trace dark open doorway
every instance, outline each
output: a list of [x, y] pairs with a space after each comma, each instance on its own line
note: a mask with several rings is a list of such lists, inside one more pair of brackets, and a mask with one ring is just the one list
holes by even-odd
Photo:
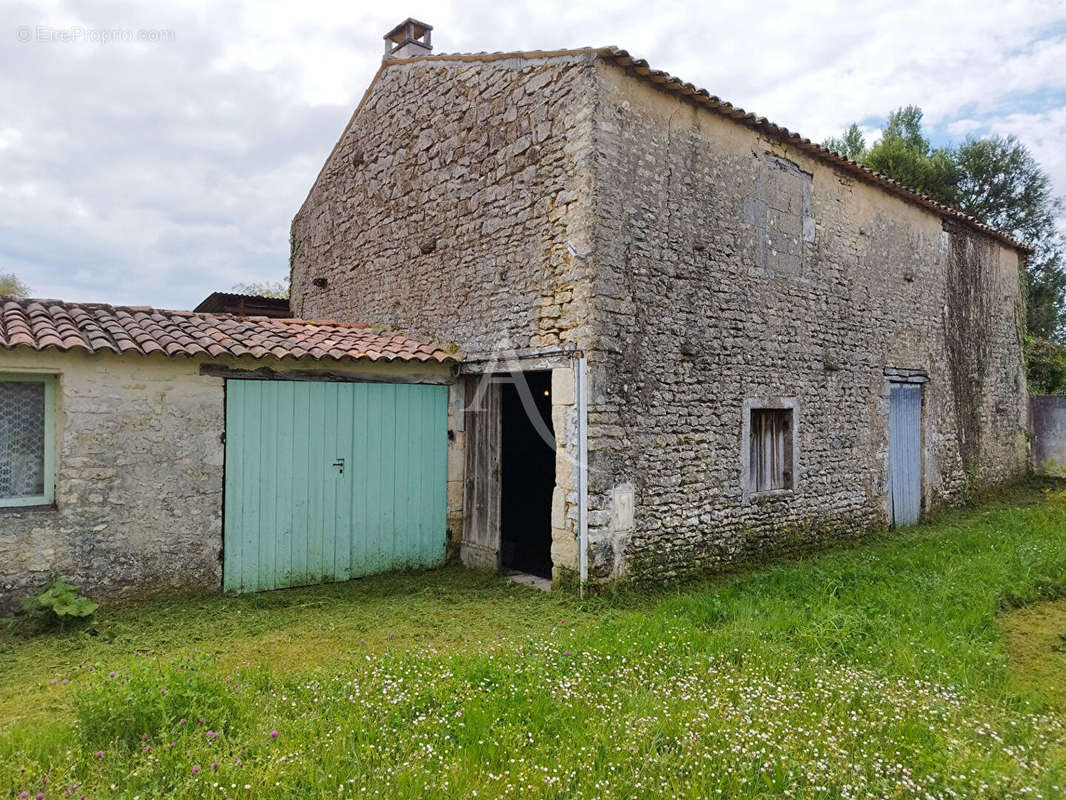
[[[501, 457], [501, 564], [504, 569], [526, 573], [551, 579], [551, 507], [555, 476], [555, 450], [541, 433], [553, 431], [551, 413], [551, 373], [546, 371], [520, 373], [516, 383], [504, 383], [501, 387], [502, 448]], [[533, 424], [539, 416], [540, 426]]]

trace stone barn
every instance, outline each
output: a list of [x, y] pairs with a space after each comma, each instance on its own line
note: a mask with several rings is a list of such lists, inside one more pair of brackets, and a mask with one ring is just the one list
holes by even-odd
[[1025, 250], [1002, 234], [613, 48], [521, 53], [431, 55], [430, 27], [410, 19], [386, 36], [386, 57], [292, 223], [290, 302], [215, 293], [195, 312], [0, 298], [0, 612], [55, 576], [79, 583], [97, 597], [187, 588], [255, 591], [440, 564], [453, 555], [472, 567], [514, 574], [531, 583], [669, 579], [788, 549], [810, 547], [879, 527], [912, 524], [925, 512], [1025, 474], [1029, 465], [1021, 280]]
[[1022, 362], [1022, 247], [1003, 234], [614, 48], [432, 55], [429, 26], [410, 19], [386, 36], [386, 57], [292, 222], [292, 310], [300, 317], [367, 322], [460, 346], [466, 401], [452, 433], [466, 463], [452, 503], [462, 507], [461, 553], [466, 564], [564, 579], [578, 573], [593, 581], [670, 578], [785, 549], [806, 547], [882, 526], [915, 523], [929, 509], [961, 501], [972, 490], [1015, 479], [1028, 470], [1027, 394]]

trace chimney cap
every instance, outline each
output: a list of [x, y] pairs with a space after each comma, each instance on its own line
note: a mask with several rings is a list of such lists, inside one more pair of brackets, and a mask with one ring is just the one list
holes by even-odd
[[398, 25], [383, 37], [385, 39], [391, 41], [397, 44], [402, 44], [409, 40], [421, 38], [425, 33], [433, 30], [433, 26], [409, 17]]
[[407, 18], [384, 36], [385, 44], [385, 58], [392, 56], [399, 58], [428, 53], [432, 51], [431, 36], [432, 26], [412, 18]]

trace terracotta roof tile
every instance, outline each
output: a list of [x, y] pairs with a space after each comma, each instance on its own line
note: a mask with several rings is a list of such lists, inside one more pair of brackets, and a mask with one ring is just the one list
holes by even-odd
[[416, 341], [398, 334], [378, 331], [364, 324], [320, 323], [305, 320], [262, 317], [241, 317], [224, 314], [162, 310], [145, 307], [120, 307], [101, 304], [79, 304], [53, 300], [0, 298], [0, 348], [56, 349], [61, 351], [162, 353], [168, 356], [207, 355], [211, 357], [251, 355], [257, 358], [306, 358], [340, 360], [392, 360], [446, 363], [460, 358], [432, 344]]

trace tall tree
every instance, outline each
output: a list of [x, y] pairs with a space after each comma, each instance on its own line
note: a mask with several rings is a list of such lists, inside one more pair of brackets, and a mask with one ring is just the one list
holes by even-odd
[[952, 204], [956, 198], [957, 170], [950, 151], [945, 149], [934, 149], [922, 129], [923, 112], [916, 106], [906, 106], [891, 113], [880, 139], [867, 152], [863, 160], [864, 164], [939, 202]]
[[845, 130], [841, 137], [832, 137], [824, 141], [824, 146], [844, 156], [860, 163], [864, 161], [867, 153], [865, 138], [857, 124], [853, 123], [850, 127]]
[[13, 273], [0, 273], [0, 296], [27, 297], [30, 291], [28, 286]]

